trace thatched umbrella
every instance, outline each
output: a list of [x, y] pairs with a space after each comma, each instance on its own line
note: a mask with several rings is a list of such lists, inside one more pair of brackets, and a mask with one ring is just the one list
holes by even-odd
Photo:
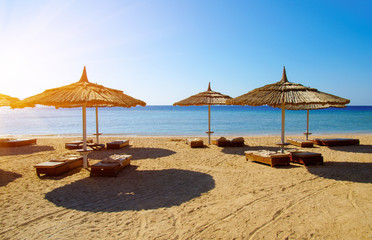
[[[86, 107], [128, 107], [126, 108], [134, 107], [138, 105], [144, 106], [147, 104], [140, 100], [134, 98], [123, 93], [123, 91], [118, 90], [105, 87], [104, 86], [89, 82], [86, 73], [86, 68], [85, 65], [80, 81], [64, 86], [46, 90], [39, 94], [27, 98], [19, 102], [12, 107], [32, 107], [38, 104], [50, 106], [66, 108], [82, 107], [83, 129], [83, 153], [87, 152], [86, 135]], [[87, 154], [84, 154], [84, 167], [87, 168]]]
[[209, 146], [211, 143], [211, 135], [213, 132], [211, 131], [210, 122], [211, 105], [225, 105], [227, 100], [232, 98], [230, 96], [222, 94], [218, 92], [212, 91], [209, 83], [207, 91], [199, 93], [190, 97], [180, 101], [173, 104], [173, 106], [179, 105], [180, 106], [193, 106], [191, 105], [197, 106], [208, 105], [208, 132], [206, 132], [208, 135], [208, 140]]
[[0, 95], [0, 107], [5, 106], [10, 106], [15, 103], [19, 101], [21, 101], [17, 98], [15, 98], [7, 95], [1, 94]]
[[284, 138], [285, 128], [285, 109], [302, 110], [312, 109], [312, 107], [320, 107], [344, 105], [350, 102], [350, 100], [338, 97], [327, 93], [321, 92], [314, 88], [306, 87], [300, 84], [288, 82], [285, 67], [283, 67], [283, 72], [282, 79], [278, 82], [255, 89], [245, 94], [228, 101], [228, 104], [237, 105], [249, 105], [253, 106], [268, 105], [272, 107], [281, 108], [282, 110], [282, 120], [281, 143], [281, 151], [284, 152], [284, 145], [286, 145]]

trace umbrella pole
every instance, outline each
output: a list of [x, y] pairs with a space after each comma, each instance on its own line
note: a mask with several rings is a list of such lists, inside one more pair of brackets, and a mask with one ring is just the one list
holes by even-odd
[[82, 107], [82, 111], [83, 129], [83, 149], [79, 149], [76, 151], [83, 155], [83, 166], [84, 168], [88, 168], [88, 155], [91, 150], [88, 150], [87, 147], [87, 142], [86, 125], [86, 106], [85, 103]]
[[82, 113], [83, 129], [83, 150], [86, 150], [87, 148], [87, 142], [86, 127], [86, 108], [85, 104], [82, 108]]
[[210, 146], [211, 142], [211, 133], [210, 120], [210, 116], [211, 108], [210, 110], [211, 106], [209, 104], [208, 106], [208, 137], [209, 135], [208, 139], [208, 143]]
[[307, 125], [306, 136], [306, 140], [308, 140], [309, 130], [309, 110], [307, 110]]
[[98, 117], [98, 108], [97, 106], [95, 107], [96, 113], [96, 143], [99, 144], [99, 132]]
[[83, 153], [87, 151], [87, 143], [86, 126], [86, 107], [84, 104], [82, 108], [83, 132], [83, 152], [82, 150], [83, 156], [83, 166], [84, 168], [88, 168], [88, 165], [87, 154], [85, 154]]
[[283, 102], [282, 107], [282, 124], [281, 128], [282, 126], [281, 133], [281, 153], [284, 153], [285, 137], [285, 105]]
[[211, 119], [210, 121], [211, 117], [211, 105], [208, 105], [208, 132], [206, 132], [208, 135], [208, 143], [210, 146], [211, 142], [211, 135], [213, 132], [211, 130], [211, 125], [210, 123]]

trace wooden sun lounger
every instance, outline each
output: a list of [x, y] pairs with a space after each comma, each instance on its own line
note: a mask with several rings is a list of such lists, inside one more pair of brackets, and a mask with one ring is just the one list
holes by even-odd
[[87, 147], [89, 147], [94, 150], [100, 150], [105, 149], [105, 144], [90, 143], [87, 143]]
[[79, 156], [67, 156], [60, 158], [51, 160], [47, 162], [40, 163], [33, 166], [36, 168], [36, 174], [37, 174], [39, 178], [41, 174], [44, 174], [48, 176], [57, 176], [69, 171], [75, 168], [77, 168], [83, 165], [83, 157]]
[[282, 165], [286, 166], [290, 165], [290, 154], [286, 153], [277, 153], [277, 152], [261, 150], [262, 151], [245, 151], [245, 154], [246, 160], [249, 160], [266, 164], [268, 164], [272, 167], [276, 166], [277, 165]]
[[115, 141], [106, 143], [107, 150], [108, 149], [120, 149], [124, 147], [129, 145], [129, 140], [117, 140]]
[[[65, 143], [65, 148], [70, 150], [77, 149], [82, 149], [83, 147], [83, 141], [73, 141]], [[89, 143], [93, 143], [93, 140], [92, 139], [88, 139], [87, 141], [87, 145]]]
[[[78, 149], [82, 149], [83, 147], [83, 142], [81, 141], [73, 141], [71, 142], [65, 143], [65, 148], [71, 150]], [[87, 143], [87, 147], [88, 147], [94, 150], [100, 150], [105, 148], [105, 144], [99, 144], [93, 143], [93, 140], [88, 140]]]
[[314, 142], [310, 140], [293, 139], [289, 138], [286, 140], [293, 145], [294, 145], [304, 148], [309, 148], [313, 147]]
[[227, 139], [223, 137], [216, 139], [212, 139], [212, 144], [216, 145], [220, 147], [222, 147], [229, 146], [230, 144], [230, 140]]
[[204, 147], [204, 144], [202, 139], [187, 139], [186, 143], [189, 145], [190, 145], [191, 148], [197, 148]]
[[322, 146], [341, 146], [354, 145], [358, 145], [360, 144], [359, 139], [345, 138], [333, 138], [327, 139], [317, 138], [313, 140], [315, 144]]
[[29, 145], [36, 144], [37, 140], [37, 139], [7, 139], [0, 141], [0, 147], [16, 147]]
[[229, 139], [230, 143], [230, 146], [235, 147], [243, 147], [244, 145], [244, 138], [240, 137], [237, 138]]
[[290, 157], [290, 161], [293, 162], [300, 163], [306, 166], [309, 165], [314, 164], [318, 164], [323, 165], [323, 158], [321, 154], [320, 153], [310, 152], [305, 152], [300, 151], [296, 152], [291, 152]]
[[243, 147], [244, 145], [244, 138], [240, 137], [239, 138], [227, 139], [223, 137], [220, 138], [212, 140], [212, 144], [216, 145], [220, 147]]
[[129, 165], [130, 165], [130, 160], [132, 159], [132, 155], [113, 155], [108, 158], [101, 161], [91, 166], [91, 171], [90, 176], [114, 176], [116, 177], [119, 172], [125, 167]]

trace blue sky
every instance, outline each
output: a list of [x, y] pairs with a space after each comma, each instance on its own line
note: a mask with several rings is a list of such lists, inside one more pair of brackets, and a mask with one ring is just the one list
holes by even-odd
[[0, 0], [0, 69], [1, 93], [16, 97], [23, 98], [39, 93], [46, 89], [62, 86], [78, 81], [85, 64], [89, 81], [120, 90], [151, 105], [168, 105], [207, 89], [209, 81], [213, 90], [235, 97], [261, 86], [279, 81], [285, 65], [289, 81], [311, 87], [352, 100], [350, 105], [372, 105], [372, 0], [343, 1], [321, 0], [317, 1], [273, 0], [234, 1], [208, 0], [149, 0], [95, 1], [89, 0], [39, 1]]

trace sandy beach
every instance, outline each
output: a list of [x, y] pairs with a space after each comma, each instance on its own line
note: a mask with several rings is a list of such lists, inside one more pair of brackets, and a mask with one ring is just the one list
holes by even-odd
[[[244, 151], [261, 149], [278, 150], [279, 137], [245, 136], [245, 147], [218, 147], [214, 145], [198, 149], [192, 149], [185, 143], [186, 137], [100, 137], [103, 143], [119, 139], [130, 139], [130, 146], [121, 149], [95, 151], [89, 154], [89, 163], [93, 164], [113, 154], [132, 154], [133, 158], [130, 166], [123, 169], [117, 177], [90, 177], [87, 169], [79, 168], [58, 177], [37, 177], [34, 165], [74, 151], [65, 149], [63, 143], [80, 138], [39, 137], [36, 145], [13, 148], [0, 148], [0, 239], [7, 239], [372, 239], [372, 135], [342, 135], [341, 137], [360, 138], [360, 146], [326, 147], [316, 146], [309, 151], [322, 153], [326, 164], [306, 167], [300, 164], [292, 164], [288, 167], [273, 167], [245, 160]], [[208, 138], [202, 138], [206, 144]], [[291, 145], [287, 148], [299, 148]]]

